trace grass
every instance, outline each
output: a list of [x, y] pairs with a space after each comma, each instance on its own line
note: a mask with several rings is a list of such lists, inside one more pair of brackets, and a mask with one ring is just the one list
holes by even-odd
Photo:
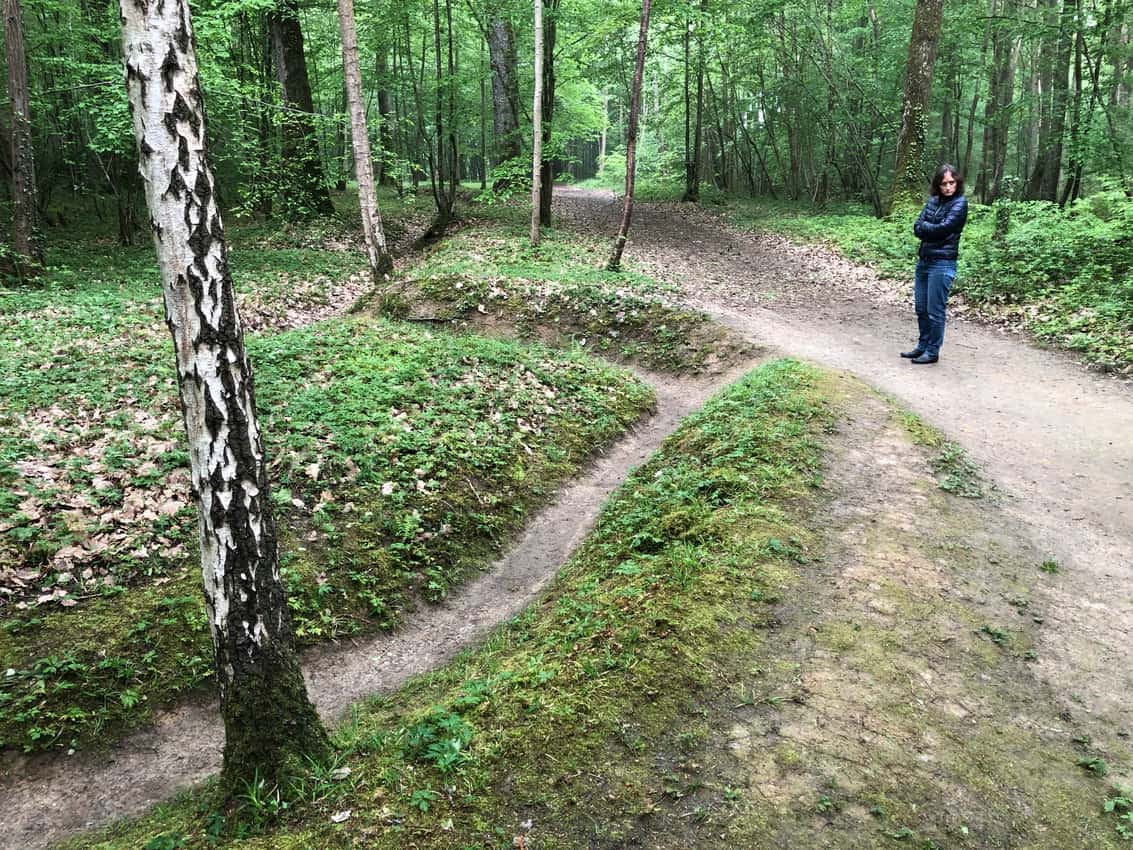
[[[661, 453], [632, 475], [605, 508], [595, 530], [543, 601], [497, 633], [485, 646], [359, 711], [338, 736], [340, 781], [319, 783], [313, 777], [255, 804], [262, 836], [220, 839], [219, 847], [347, 847], [362, 842], [374, 847], [510, 847], [528, 818], [538, 824], [540, 847], [584, 846], [598, 824], [604, 842], [627, 840], [651, 821], [641, 819], [680, 800], [697, 814], [690, 829], [715, 822], [742, 802], [732, 786], [716, 787], [700, 778], [695, 749], [709, 737], [710, 722], [700, 705], [715, 689], [715, 675], [761, 638], [771, 604], [791, 581], [793, 566], [811, 544], [797, 517], [810, 497], [821, 456], [816, 436], [830, 420], [821, 379], [797, 363], [781, 362], [762, 368], [712, 400], [667, 441]], [[79, 839], [84, 848], [125, 848], [166, 836], [180, 836], [184, 848], [208, 847], [208, 790], [124, 827]]]
[[[343, 285], [364, 263], [337, 219], [278, 231], [255, 224], [232, 229], [232, 263], [245, 312], [262, 318], [262, 333], [249, 338], [283, 544], [282, 567], [298, 635], [304, 644], [393, 626], [412, 597], [436, 599], [498, 552], [532, 507], [542, 503], [592, 453], [652, 405], [652, 393], [638, 381], [578, 356], [479, 338], [460, 338], [373, 318], [336, 319], [293, 329], [353, 292]], [[40, 288], [0, 291], [0, 670], [0, 744], [31, 750], [108, 742], [213, 675], [196, 566], [196, 517], [189, 493], [186, 454], [151, 245], [122, 249], [85, 230], [74, 242], [53, 239], [51, 274]]]
[[433, 319], [495, 329], [564, 347], [583, 349], [613, 359], [667, 372], [695, 373], [720, 362], [727, 363], [748, 352], [750, 346], [703, 315], [683, 308], [675, 302], [673, 288], [634, 272], [612, 273], [603, 269], [609, 246], [604, 242], [561, 230], [545, 229], [540, 246], [530, 247], [525, 234], [511, 222], [515, 207], [500, 206], [488, 209], [493, 219], [461, 231], [432, 250], [408, 275], [403, 301]]

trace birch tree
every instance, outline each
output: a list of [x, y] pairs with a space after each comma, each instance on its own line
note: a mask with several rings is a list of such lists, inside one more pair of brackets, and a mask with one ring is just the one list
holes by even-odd
[[338, 0], [338, 11], [344, 70], [344, 80], [350, 116], [355, 167], [364, 238], [373, 281], [377, 286], [393, 269], [393, 260], [387, 248], [380, 210], [377, 204], [373, 168], [359, 66], [357, 36], [353, 0]]
[[532, 213], [530, 233], [531, 245], [538, 245], [540, 241], [541, 181], [542, 139], [542, 113], [544, 48], [543, 43], [543, 0], [534, 0], [534, 84], [533, 107]]
[[619, 271], [622, 253], [627, 240], [632, 212], [635, 177], [635, 160], [642, 81], [650, 12], [650, 0], [643, 0], [639, 36], [637, 48], [634, 74], [631, 91], [630, 110], [627, 135], [625, 193], [623, 212], [619, 230], [607, 268], [611, 271]]
[[264, 450], [256, 415], [253, 381], [234, 295], [212, 171], [207, 159], [204, 109], [187, 0], [120, 0], [126, 79], [139, 158], [163, 286], [166, 320], [173, 337], [181, 404], [189, 443], [192, 484], [198, 505], [202, 572], [225, 735], [222, 783], [231, 798], [257, 777], [267, 783], [278, 782], [290, 758], [323, 755], [330, 742], [307, 695], [295, 652], [293, 631], [281, 581]]

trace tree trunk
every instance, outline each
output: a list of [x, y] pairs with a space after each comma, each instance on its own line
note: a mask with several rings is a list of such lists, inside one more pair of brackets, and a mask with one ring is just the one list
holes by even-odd
[[542, 150], [543, 154], [540, 171], [541, 186], [540, 201], [540, 219], [543, 226], [551, 225], [551, 212], [553, 197], [553, 157], [547, 157], [546, 152], [551, 146], [554, 116], [556, 78], [555, 71], [555, 47], [557, 32], [557, 18], [560, 0], [545, 0], [548, 14], [544, 15], [544, 43], [542, 117], [541, 129], [543, 140]]
[[314, 119], [314, 112], [296, 0], [280, 0], [279, 4], [269, 15], [269, 25], [275, 69], [281, 87], [284, 110], [281, 115], [282, 150], [281, 155], [287, 185], [280, 203], [285, 216], [292, 220], [300, 220], [314, 216], [331, 214], [334, 210], [324, 179]]
[[[706, 0], [700, 0], [700, 16], [697, 23], [697, 62], [695, 116], [691, 150], [686, 151], [686, 186], [682, 201], [695, 202], [699, 201], [700, 167], [703, 132], [704, 46], [703, 31], [705, 24]], [[688, 144], [687, 135], [687, 113], [686, 116], [686, 148]], [[686, 48], [686, 67], [688, 60]], [[686, 114], [689, 109], [686, 102]]]
[[[490, 21], [486, 33], [490, 57], [493, 113], [493, 127], [498, 159], [504, 161], [519, 158], [522, 153], [522, 139], [518, 124], [519, 104], [520, 99], [517, 66], [517, 54], [514, 30], [510, 20], [497, 18]], [[493, 184], [496, 189], [507, 188], [499, 180]]]
[[1000, 23], [1000, 18], [1007, 18], [1015, 11], [1011, 0], [992, 0], [989, 26], [993, 28], [991, 39], [992, 54], [984, 121], [985, 126], [982, 162], [977, 187], [980, 197], [985, 203], [992, 203], [1000, 198], [1006, 170], [1010, 124], [1010, 111], [1014, 93], [1017, 38], [1008, 26]]
[[12, 242], [15, 253], [15, 273], [22, 279], [35, 278], [39, 273], [44, 261], [43, 247], [39, 226], [35, 161], [31, 130], [27, 71], [21, 6], [19, 0], [3, 0], [3, 9], [8, 78], [8, 92], [12, 107], [11, 145], [10, 149], [11, 189], [13, 204]]
[[[1042, 100], [1044, 111], [1040, 124], [1036, 160], [1027, 185], [1026, 199], [1057, 201], [1065, 127], [1071, 42], [1075, 31], [1074, 4], [1069, 0], [1063, 3], [1059, 12], [1057, 0], [1053, 1], [1046, 11], [1046, 17], [1051, 29], [1057, 33], [1056, 38], [1044, 41], [1041, 81], [1044, 88]], [[1057, 14], [1057, 27], [1053, 26]]]
[[357, 36], [353, 0], [338, 0], [338, 11], [344, 70], [344, 79], [350, 116], [354, 159], [363, 231], [371, 273], [376, 287], [393, 271], [393, 262], [387, 247], [380, 210], [377, 204], [372, 161], [359, 66]]
[[920, 203], [924, 196], [926, 183], [925, 166], [925, 141], [933, 72], [941, 32], [943, 0], [916, 0], [913, 25], [907, 60], [901, 127], [898, 137], [894, 178], [888, 208], [891, 212], [896, 205]]
[[329, 751], [329, 740], [307, 695], [295, 652], [293, 632], [281, 580], [264, 451], [256, 415], [252, 375], [235, 300], [212, 173], [207, 158], [203, 99], [198, 77], [188, 2], [181, 0], [147, 3], [120, 2], [127, 88], [164, 291], [167, 323], [173, 335], [182, 408], [189, 444], [192, 481], [200, 513], [201, 561], [207, 610], [216, 656], [216, 672], [226, 736], [222, 784], [230, 800], [256, 780], [275, 787], [290, 761], [306, 756], [320, 757]]
[[640, 25], [631, 95], [629, 120], [627, 132], [625, 194], [623, 213], [619, 229], [607, 267], [608, 271], [619, 271], [621, 259], [628, 236], [631, 219], [633, 204], [635, 173], [635, 154], [643, 72], [646, 50], [651, 0], [643, 0]]
[[607, 147], [607, 136], [609, 125], [608, 109], [610, 96], [604, 92], [602, 96], [603, 110], [603, 117], [599, 140], [598, 163], [599, 172], [604, 169]]
[[393, 109], [391, 105], [388, 57], [388, 46], [384, 44], [378, 48], [378, 90], [377, 97], [380, 122], [379, 131], [380, 150], [378, 160], [378, 184], [384, 186], [397, 187], [397, 180], [390, 165], [393, 159], [395, 144], [393, 131]]
[[540, 172], [542, 155], [542, 115], [544, 47], [543, 42], [543, 0], [534, 0], [534, 89], [532, 117], [533, 121], [532, 195], [530, 239], [532, 246], [540, 243], [541, 178]]

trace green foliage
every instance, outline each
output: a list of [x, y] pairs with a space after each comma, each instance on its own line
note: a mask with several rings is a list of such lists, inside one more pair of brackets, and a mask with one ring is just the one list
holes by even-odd
[[406, 758], [433, 765], [442, 775], [449, 773], [461, 765], [467, 758], [467, 748], [473, 737], [472, 727], [458, 714], [436, 706], [428, 715], [403, 731], [404, 737], [403, 753]]
[[[0, 647], [8, 672], [0, 680], [0, 741], [27, 749], [66, 747], [110, 737], [144, 720], [156, 706], [204, 683], [212, 674], [211, 653], [194, 561], [196, 534], [166, 334], [140, 257], [135, 279], [0, 294], [6, 309], [0, 324], [3, 394], [0, 404], [0, 546], [8, 603]], [[531, 507], [539, 503], [594, 450], [635, 419], [653, 397], [641, 383], [582, 359], [476, 338], [457, 338], [360, 318], [249, 339], [284, 540], [282, 565], [298, 636], [305, 643], [392, 625], [414, 591], [435, 599], [497, 552]], [[265, 302], [288, 296], [272, 275], [334, 274], [341, 256], [266, 248], [248, 249], [247, 275], [265, 282]]]
[[962, 290], [977, 302], [1017, 304], [1030, 306], [1028, 322], [1038, 336], [1112, 365], [1126, 366], [1133, 362], [1133, 201], [1119, 191], [1101, 192], [1064, 210], [1050, 203], [1010, 204], [1010, 225], [1001, 238], [982, 242], [968, 265], [969, 280]]

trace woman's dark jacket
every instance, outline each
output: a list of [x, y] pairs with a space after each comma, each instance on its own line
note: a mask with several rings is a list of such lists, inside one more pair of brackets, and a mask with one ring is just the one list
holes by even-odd
[[947, 199], [932, 195], [912, 227], [914, 232], [921, 241], [918, 256], [925, 260], [957, 260], [961, 232], [966, 222], [968, 207], [966, 197], [960, 194]]

